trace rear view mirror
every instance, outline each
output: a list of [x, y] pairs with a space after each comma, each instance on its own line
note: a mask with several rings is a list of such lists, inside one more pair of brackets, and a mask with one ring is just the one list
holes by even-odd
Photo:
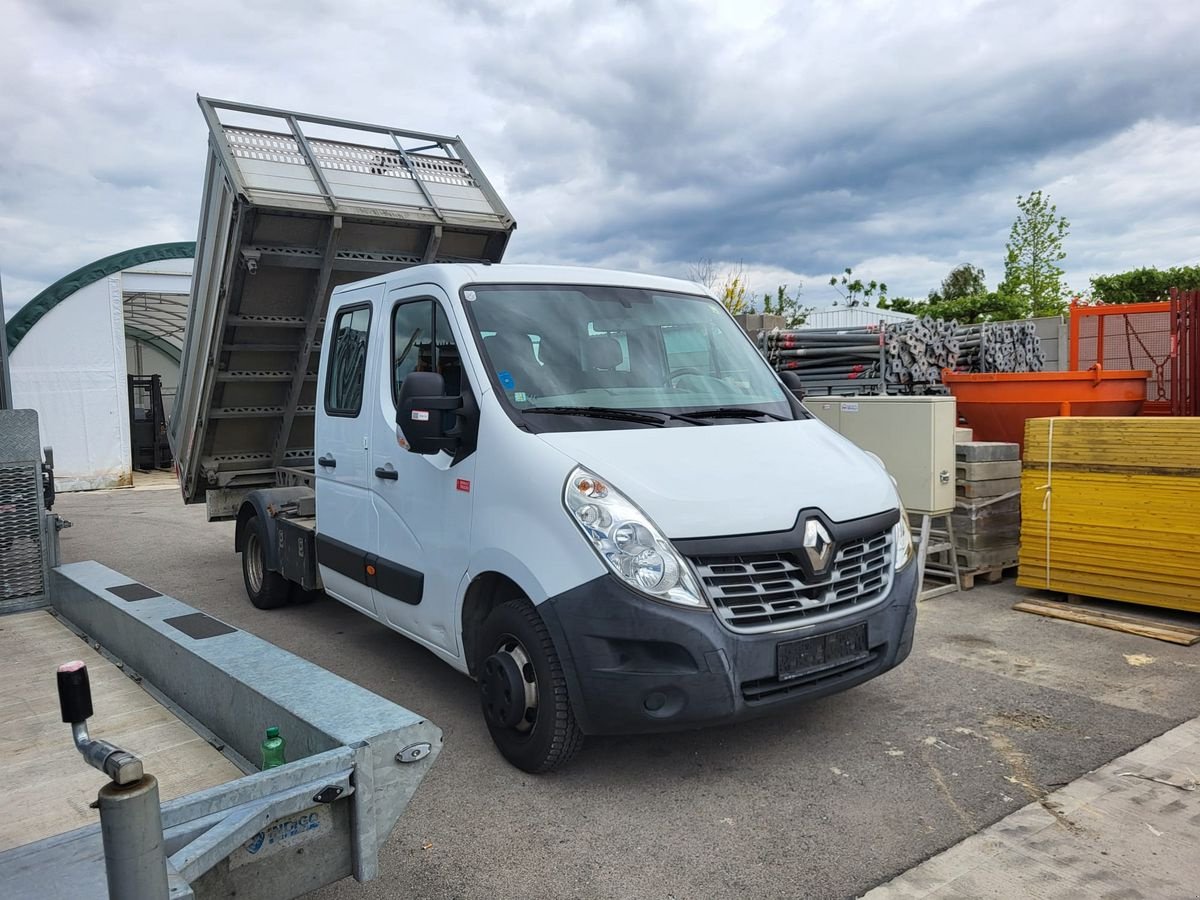
[[434, 372], [414, 372], [407, 375], [402, 382], [397, 403], [397, 424], [407, 442], [409, 451], [425, 455], [433, 455], [442, 450], [453, 452], [457, 447], [462, 434], [456, 422], [450, 429], [446, 427], [447, 413], [458, 413], [462, 406], [462, 396], [446, 396], [443, 376]]
[[806, 391], [802, 380], [798, 374], [793, 371], [785, 371], [780, 374], [780, 378], [786, 388], [791, 391], [796, 398], [802, 401], [806, 395]]

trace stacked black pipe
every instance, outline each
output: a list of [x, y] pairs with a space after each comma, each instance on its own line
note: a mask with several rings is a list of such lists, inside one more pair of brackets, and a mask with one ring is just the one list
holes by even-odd
[[958, 372], [1005, 372], [1042, 371], [1045, 361], [1034, 324], [1026, 321], [964, 325], [951, 321], [922, 318], [905, 322], [838, 328], [771, 330], [759, 334], [759, 346], [767, 359], [777, 371], [794, 371], [807, 382], [832, 388], [933, 389], [940, 387], [943, 368]]

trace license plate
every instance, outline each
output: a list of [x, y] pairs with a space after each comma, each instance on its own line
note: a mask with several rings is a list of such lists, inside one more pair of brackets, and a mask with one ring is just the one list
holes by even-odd
[[866, 622], [851, 628], [803, 639], [781, 643], [777, 647], [777, 676], [780, 681], [796, 678], [812, 671], [845, 663], [868, 656]]

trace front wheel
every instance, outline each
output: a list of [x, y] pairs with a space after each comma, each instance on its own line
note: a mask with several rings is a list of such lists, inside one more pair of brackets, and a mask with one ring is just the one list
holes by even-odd
[[283, 576], [267, 568], [265, 527], [257, 515], [246, 521], [242, 555], [242, 567], [245, 586], [250, 601], [256, 608], [266, 610], [279, 608], [288, 602], [292, 586]]
[[535, 774], [547, 772], [568, 762], [582, 746], [583, 737], [572, 712], [562, 667], [548, 630], [533, 606], [527, 600], [511, 600], [493, 609], [483, 625], [476, 668], [484, 717], [493, 740], [502, 755], [517, 768]]

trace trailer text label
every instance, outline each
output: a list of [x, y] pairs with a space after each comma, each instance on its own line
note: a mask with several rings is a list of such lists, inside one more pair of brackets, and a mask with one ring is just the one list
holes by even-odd
[[331, 830], [332, 820], [328, 806], [321, 806], [286, 818], [272, 824], [252, 837], [230, 856], [230, 868], [235, 868], [284, 850], [292, 848], [319, 837]]

